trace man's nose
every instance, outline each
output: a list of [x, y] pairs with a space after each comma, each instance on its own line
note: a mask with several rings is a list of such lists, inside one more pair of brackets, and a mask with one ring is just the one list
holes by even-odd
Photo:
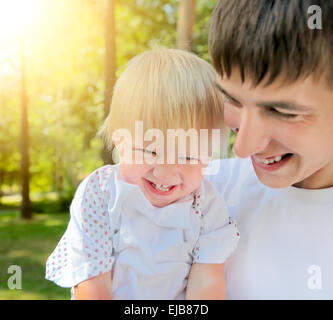
[[245, 158], [254, 154], [259, 153], [265, 149], [268, 145], [271, 139], [269, 130], [268, 125], [262, 117], [257, 110], [245, 107], [244, 107], [239, 116], [239, 126], [236, 131], [236, 136], [235, 141], [233, 147], [234, 152], [238, 157]]

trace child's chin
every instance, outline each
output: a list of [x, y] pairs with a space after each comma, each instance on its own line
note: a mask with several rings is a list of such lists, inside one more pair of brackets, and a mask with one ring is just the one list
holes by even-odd
[[159, 201], [149, 200], [152, 205], [156, 207], [161, 208], [166, 206], [175, 201]]
[[176, 199], [177, 200], [173, 199], [169, 199], [171, 198], [167, 199], [163, 200], [164, 199], [153, 199], [153, 198], [146, 195], [147, 198], [152, 205], [156, 207], [161, 208], [166, 206], [178, 200]]

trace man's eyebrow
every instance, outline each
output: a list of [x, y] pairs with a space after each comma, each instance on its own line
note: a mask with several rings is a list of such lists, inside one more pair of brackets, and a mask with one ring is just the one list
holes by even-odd
[[[256, 105], [260, 107], [271, 108], [275, 108], [287, 110], [292, 111], [306, 111], [314, 109], [309, 106], [302, 105], [289, 101], [265, 101], [263, 102], [257, 102]], [[215, 85], [217, 89], [225, 95], [237, 101], [237, 98], [233, 98], [233, 96], [224, 89], [216, 82], [215, 81]]]
[[230, 94], [224, 89], [216, 82], [215, 83], [215, 87], [223, 94], [235, 100], [237, 100], [236, 98], [232, 98], [234, 97]]

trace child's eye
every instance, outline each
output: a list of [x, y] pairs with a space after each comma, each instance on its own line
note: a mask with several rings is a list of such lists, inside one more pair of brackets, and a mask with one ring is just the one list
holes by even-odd
[[185, 159], [185, 161], [190, 163], [191, 162], [196, 164], [200, 162], [199, 161], [198, 159], [194, 157], [187, 156], [185, 157], [180, 157], [179, 159], [184, 161]]
[[136, 151], [141, 152], [155, 156], [158, 154], [155, 152], [155, 151], [147, 149], [135, 148], [132, 150]]
[[198, 160], [196, 158], [190, 157], [186, 157], [186, 160], [189, 161], [194, 160]]
[[149, 154], [150, 154], [154, 156], [158, 155], [157, 154], [155, 151], [144, 149], [143, 152]]

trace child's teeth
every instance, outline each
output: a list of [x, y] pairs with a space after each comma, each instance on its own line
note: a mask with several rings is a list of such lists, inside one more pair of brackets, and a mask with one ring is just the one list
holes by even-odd
[[168, 191], [169, 189], [169, 187], [165, 185], [157, 184], [155, 184], [156, 189], [158, 189], [162, 191]]

